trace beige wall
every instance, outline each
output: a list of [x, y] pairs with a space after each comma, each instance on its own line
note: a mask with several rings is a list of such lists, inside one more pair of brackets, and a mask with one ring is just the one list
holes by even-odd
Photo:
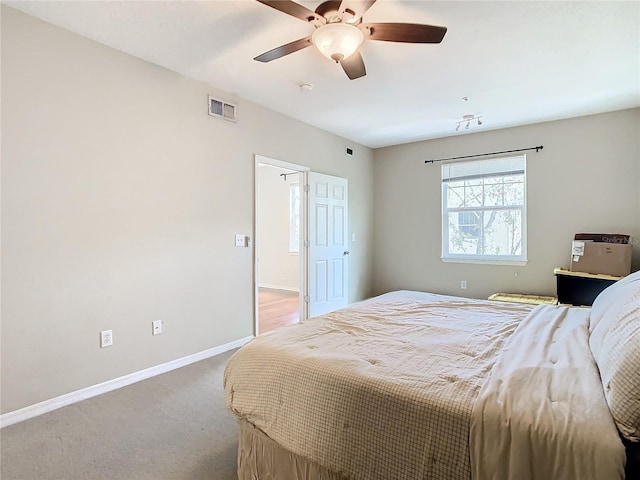
[[263, 166], [258, 168], [256, 179], [257, 185], [257, 214], [256, 234], [258, 285], [263, 286], [293, 290], [299, 290], [300, 258], [297, 253], [292, 254], [289, 250], [290, 218], [289, 211], [290, 197], [290, 185], [300, 182], [300, 174], [288, 175], [285, 182], [280, 174], [292, 171], [269, 166]]
[[[576, 232], [628, 233], [640, 238], [640, 108], [624, 111], [500, 130], [477, 133], [380, 149], [375, 151], [374, 292], [379, 293], [404, 288], [482, 298], [496, 292], [508, 292], [555, 295], [553, 268], [570, 264], [570, 242]], [[425, 165], [424, 160], [522, 148], [543, 144], [541, 153], [529, 152], [527, 156], [528, 206], [528, 263], [524, 267], [443, 263], [441, 259], [441, 171], [439, 163]], [[640, 268], [640, 251], [637, 244], [634, 248], [634, 269]], [[468, 281], [468, 290], [460, 290], [460, 280]]]
[[[349, 178], [351, 228], [359, 240], [351, 259], [350, 302], [365, 298], [371, 291], [373, 192], [372, 151], [357, 145], [354, 158], [344, 157], [345, 140], [40, 21], [2, 5], [2, 270], [1, 407], [3, 413], [242, 338], [253, 334], [253, 250], [233, 246], [235, 233], [253, 234], [254, 154], [308, 166], [315, 171]], [[238, 103], [238, 124], [206, 115], [207, 94]], [[100, 330], [113, 329], [114, 347], [98, 349]], [[164, 334], [151, 336], [151, 320], [164, 320]]]

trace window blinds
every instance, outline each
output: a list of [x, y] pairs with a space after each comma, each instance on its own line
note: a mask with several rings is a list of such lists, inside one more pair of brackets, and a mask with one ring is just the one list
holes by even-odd
[[443, 164], [442, 167], [442, 182], [458, 181], [477, 178], [487, 177], [517, 175], [525, 173], [525, 154], [516, 156], [488, 159], [467, 161]]

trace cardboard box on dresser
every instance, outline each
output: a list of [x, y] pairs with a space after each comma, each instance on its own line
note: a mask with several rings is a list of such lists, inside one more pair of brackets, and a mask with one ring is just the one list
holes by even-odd
[[630, 235], [610, 234], [576, 234], [572, 246], [571, 271], [595, 274], [603, 274], [623, 277], [631, 273], [632, 245], [628, 243]]

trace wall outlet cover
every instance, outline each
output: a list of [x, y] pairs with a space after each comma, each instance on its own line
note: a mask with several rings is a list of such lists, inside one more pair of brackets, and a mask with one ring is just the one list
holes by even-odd
[[241, 234], [236, 234], [235, 237], [235, 246], [238, 247], [245, 247], [246, 245], [246, 236]]
[[100, 332], [100, 347], [103, 348], [108, 347], [113, 345], [113, 334], [112, 330], [106, 330]]

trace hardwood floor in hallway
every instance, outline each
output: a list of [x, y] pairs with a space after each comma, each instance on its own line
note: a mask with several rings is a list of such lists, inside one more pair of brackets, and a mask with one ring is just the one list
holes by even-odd
[[259, 288], [259, 296], [258, 300], [259, 304], [259, 333], [264, 333], [275, 329], [281, 326], [299, 322], [298, 292], [265, 288]]

